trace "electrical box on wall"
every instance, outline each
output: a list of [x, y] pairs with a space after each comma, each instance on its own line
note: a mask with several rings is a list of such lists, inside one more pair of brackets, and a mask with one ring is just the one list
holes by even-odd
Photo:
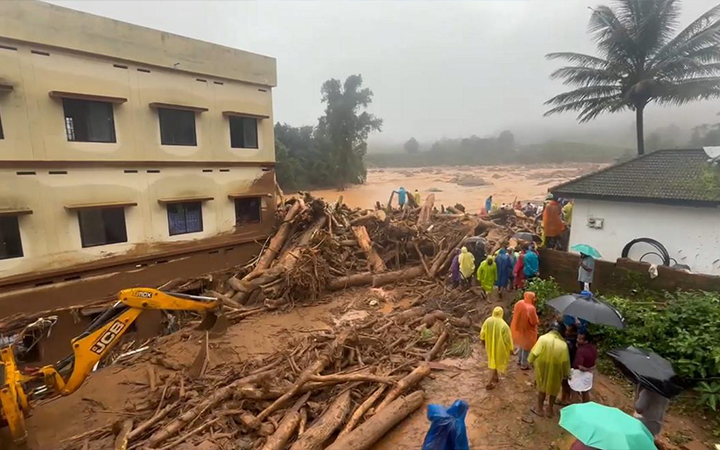
[[587, 226], [590, 228], [599, 229], [603, 229], [604, 223], [604, 218], [589, 217], [587, 221]]

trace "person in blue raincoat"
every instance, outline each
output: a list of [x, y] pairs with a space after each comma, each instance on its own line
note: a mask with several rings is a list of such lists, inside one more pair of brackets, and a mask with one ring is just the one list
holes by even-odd
[[523, 270], [525, 278], [529, 281], [538, 276], [539, 272], [539, 258], [533, 245], [527, 251], [523, 260]]
[[400, 187], [398, 191], [397, 190], [398, 196], [398, 203], [401, 209], [403, 208], [406, 202], [407, 192], [404, 187]]
[[501, 294], [505, 288], [506, 289], [509, 283], [512, 276], [512, 268], [513, 270], [512, 262], [510, 257], [507, 253], [505, 248], [501, 248], [495, 260], [497, 267], [497, 276], [496, 285], [498, 288], [498, 290]]
[[485, 209], [488, 214], [490, 213], [492, 209], [492, 205], [493, 199], [492, 195], [489, 195], [485, 201]]

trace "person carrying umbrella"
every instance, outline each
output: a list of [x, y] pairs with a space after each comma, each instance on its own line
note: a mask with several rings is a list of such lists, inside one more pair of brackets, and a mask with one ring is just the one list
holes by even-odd
[[560, 332], [560, 326], [556, 323], [549, 332], [540, 337], [531, 350], [528, 360], [535, 368], [536, 388], [538, 392], [537, 401], [537, 406], [531, 408], [531, 412], [539, 416], [543, 416], [544, 402], [548, 397], [547, 417], [553, 417], [554, 413], [553, 407], [556, 399], [561, 390], [562, 380], [570, 376], [570, 363], [568, 347]]
[[580, 285], [580, 291], [589, 291], [593, 281], [595, 266], [595, 258], [601, 257], [600, 253], [594, 248], [585, 244], [579, 244], [572, 247], [571, 250], [578, 251], [580, 254], [580, 261], [578, 271], [578, 281]]
[[539, 320], [535, 306], [537, 298], [535, 293], [530, 291], [525, 291], [523, 299], [515, 304], [513, 312], [513, 316], [511, 324], [512, 337], [515, 344], [519, 351], [519, 356], [518, 363], [522, 370], [529, 370], [528, 359], [531, 350], [537, 341], [538, 337], [538, 328]]
[[630, 346], [626, 348], [613, 350], [608, 353], [621, 372], [637, 384], [634, 401], [635, 412], [634, 416], [640, 420], [654, 436], [659, 435], [662, 429], [664, 418], [670, 403], [670, 399], [682, 391], [679, 380], [670, 362], [655, 353]]
[[494, 389], [499, 381], [498, 373], [506, 373], [511, 353], [513, 349], [513, 343], [510, 328], [503, 318], [504, 311], [502, 307], [496, 306], [493, 310], [492, 316], [484, 321], [479, 338], [485, 342], [488, 364], [492, 374], [491, 378], [485, 388], [489, 390]]
[[646, 427], [641, 422], [617, 408], [602, 405], [592, 402], [568, 406], [562, 409], [559, 425], [577, 439], [569, 450], [657, 450], [653, 437]]
[[658, 436], [662, 429], [665, 415], [670, 405], [670, 400], [658, 393], [638, 382], [635, 390], [634, 403], [634, 407], [635, 411], [634, 416], [641, 421], [654, 436]]

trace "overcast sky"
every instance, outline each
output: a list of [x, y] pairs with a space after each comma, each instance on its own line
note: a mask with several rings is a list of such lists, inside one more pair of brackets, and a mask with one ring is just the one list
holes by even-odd
[[[608, 2], [600, 0], [477, 1], [473, 2], [359, 1], [98, 1], [53, 1], [54, 4], [274, 57], [278, 68], [278, 86], [274, 91], [275, 120], [295, 125], [315, 124], [323, 110], [319, 90], [323, 80], [360, 73], [375, 95], [371, 111], [385, 120], [383, 132], [372, 137], [373, 142], [403, 141], [413, 136], [424, 143], [442, 137], [495, 134], [504, 129], [512, 129], [521, 142], [538, 141], [547, 137], [632, 142], [634, 112], [605, 117], [591, 124], [577, 125], [573, 113], [544, 119], [544, 101], [563, 89], [561, 82], [549, 80], [548, 74], [561, 63], [544, 60], [544, 54], [555, 51], [594, 52], [586, 31], [591, 6]], [[646, 116], [646, 130], [674, 122], [684, 127], [716, 121], [720, 102], [714, 101], [677, 108], [650, 106]], [[716, 4], [718, 0], [685, 0], [683, 7], [683, 26]]]

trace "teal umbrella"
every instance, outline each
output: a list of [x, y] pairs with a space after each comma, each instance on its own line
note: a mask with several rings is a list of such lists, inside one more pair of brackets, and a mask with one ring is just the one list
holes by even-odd
[[570, 433], [587, 446], [602, 450], [657, 450], [653, 436], [642, 422], [618, 409], [591, 402], [579, 404], [573, 404], [562, 409], [559, 425]]
[[598, 250], [591, 246], [586, 244], [578, 244], [571, 247], [571, 249], [580, 253], [590, 256], [594, 258], [601, 258], [601, 255]]

